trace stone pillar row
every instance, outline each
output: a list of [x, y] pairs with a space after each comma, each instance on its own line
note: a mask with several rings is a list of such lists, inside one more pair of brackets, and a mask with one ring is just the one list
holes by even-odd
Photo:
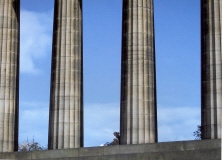
[[[153, 0], [123, 0], [122, 42], [121, 83], [120, 144], [133, 144], [152, 143], [157, 142], [157, 120], [156, 97], [155, 49], [154, 20]], [[76, 148], [83, 147], [83, 81], [82, 12], [82, 0], [55, 0], [53, 36], [52, 61], [51, 79], [49, 125], [48, 145], [49, 149], [57, 149]], [[19, 62], [19, 54], [20, 0], [0, 0], [0, 152], [10, 152], [18, 150], [18, 106]], [[217, 139], [221, 138], [220, 127], [221, 129], [222, 85], [221, 54], [222, 39], [221, 35], [222, 31], [221, 15], [222, 7], [222, 2], [219, 0], [201, 0], [201, 55], [202, 70], [201, 75], [202, 95], [201, 99], [202, 105], [201, 109], [202, 113], [202, 139]]]

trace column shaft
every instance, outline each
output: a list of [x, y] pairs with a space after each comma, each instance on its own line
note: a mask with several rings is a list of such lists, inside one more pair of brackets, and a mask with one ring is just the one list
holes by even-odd
[[221, 138], [221, 119], [222, 97], [222, 34], [221, 36], [222, 30], [222, 0], [201, 0], [201, 65], [202, 69], [201, 76], [201, 90], [201, 95], [202, 131], [202, 139], [217, 139]]
[[19, 8], [20, 0], [1, 0], [0, 3], [0, 152], [10, 152], [18, 150], [18, 103], [19, 73], [19, 26], [20, 22], [19, 17]]
[[120, 142], [122, 144], [136, 144], [157, 142], [157, 124], [156, 101], [156, 87], [155, 64], [154, 25], [153, 4], [153, 0], [123, 0], [122, 44], [122, 60], [121, 83], [121, 105]]
[[82, 71], [82, 0], [55, 0], [54, 20], [53, 43], [52, 63], [51, 84], [50, 107], [49, 134], [49, 149], [79, 148], [83, 146], [83, 91], [82, 84], [83, 80]]

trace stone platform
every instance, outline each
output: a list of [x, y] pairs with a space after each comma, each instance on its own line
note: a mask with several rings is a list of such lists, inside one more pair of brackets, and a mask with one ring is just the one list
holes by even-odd
[[56, 150], [36, 151], [26, 152], [0, 153], [0, 159], [21, 159], [26, 160], [24, 159], [46, 160], [54, 160], [52, 159], [59, 160], [221, 160], [221, 139], [217, 140], [212, 140], [190, 141], [166, 142], [148, 144], [132, 145], [123, 145], [100, 147], [93, 147], [73, 149]]

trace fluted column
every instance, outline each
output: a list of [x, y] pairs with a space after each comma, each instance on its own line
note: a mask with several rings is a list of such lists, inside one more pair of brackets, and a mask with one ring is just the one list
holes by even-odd
[[201, 114], [202, 112], [202, 139], [221, 139], [221, 118], [222, 114], [221, 110], [222, 106], [222, 34], [221, 36], [222, 30], [222, 0], [201, 0], [201, 58], [202, 70], [201, 74], [202, 78], [201, 82], [202, 82], [201, 101], [202, 109]]
[[82, 84], [83, 80], [82, 71], [82, 0], [55, 0], [53, 42], [51, 85], [50, 105], [49, 130], [49, 149], [79, 148], [83, 146], [83, 91]]
[[157, 142], [157, 121], [156, 104], [155, 59], [154, 36], [154, 25], [153, 4], [153, 0], [123, 0], [122, 44], [122, 61], [121, 84], [121, 106], [120, 143], [123, 144], [135, 144], [150, 143]]
[[19, 8], [20, 0], [0, 0], [0, 152], [10, 152], [18, 150], [18, 105], [19, 71], [19, 23], [20, 25], [19, 18]]

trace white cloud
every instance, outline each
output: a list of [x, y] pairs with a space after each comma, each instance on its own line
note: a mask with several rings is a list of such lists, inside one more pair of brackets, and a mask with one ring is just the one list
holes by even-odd
[[[190, 140], [194, 140], [193, 132], [197, 130], [197, 125], [200, 125], [200, 108], [194, 107], [170, 107], [158, 106], [158, 136], [159, 142], [168, 141], [177, 141]], [[120, 117], [119, 104], [88, 104], [85, 108], [85, 146], [89, 146], [98, 145], [103, 143], [112, 141], [114, 137], [113, 134], [114, 131], [119, 131]]]
[[[118, 104], [93, 104], [91, 105], [85, 105], [84, 112], [84, 124], [85, 128], [84, 132], [85, 138], [85, 146], [98, 146], [105, 142], [110, 142], [114, 139], [113, 132], [115, 131], [119, 131], [119, 109]], [[48, 103], [44, 102], [20, 102], [20, 130], [19, 141], [22, 142], [26, 141], [27, 136], [30, 142], [34, 136], [36, 141], [43, 145], [47, 145], [48, 133], [48, 120], [49, 108]]]
[[[120, 117], [120, 111], [119, 104], [86, 104], [84, 108], [84, 143], [85, 147], [94, 146], [98, 146], [103, 143], [112, 141], [114, 137], [112, 132], [119, 131]], [[167, 107], [160, 106], [158, 109], [158, 134], [159, 142], [168, 141], [194, 140], [193, 132], [197, 129], [197, 127], [200, 123], [200, 109], [196, 107]], [[49, 108], [48, 103], [30, 102], [21, 102], [21, 107], [23, 108], [20, 112], [20, 143], [28, 138], [28, 137], [30, 141], [34, 135], [36, 141], [43, 145], [47, 145], [48, 131], [48, 118]]]
[[38, 68], [36, 61], [46, 57], [46, 55], [47, 55], [51, 54], [50, 49], [51, 51], [51, 44], [52, 23], [52, 12], [41, 13], [23, 10], [21, 10], [21, 29], [20, 27], [21, 32], [20, 45], [21, 45], [20, 64], [20, 71], [23, 73], [38, 73], [42, 71]]
[[161, 106], [159, 107], [158, 108], [158, 137], [160, 142], [165, 141], [173, 141], [190, 140], [194, 140], [193, 132], [197, 130], [197, 125], [200, 125], [200, 108], [194, 107], [167, 107]]
[[84, 115], [84, 124], [85, 128], [84, 133], [85, 137], [84, 144], [86, 147], [89, 146], [98, 146], [103, 143], [107, 142], [111, 142], [115, 137], [113, 136], [113, 132], [118, 131], [119, 131], [120, 117], [119, 118], [120, 115], [119, 104], [87, 104], [86, 106], [85, 104]]
[[28, 139], [31, 142], [34, 136], [35, 141], [45, 146], [47, 145], [48, 133], [48, 118], [49, 112], [48, 103], [30, 102], [21, 102], [20, 104], [20, 108], [19, 127], [19, 138], [20, 144]]

